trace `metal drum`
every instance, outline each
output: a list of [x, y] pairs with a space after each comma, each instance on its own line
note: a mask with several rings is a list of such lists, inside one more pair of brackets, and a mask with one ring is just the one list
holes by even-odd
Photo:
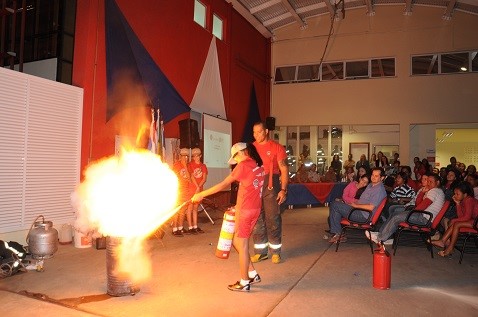
[[122, 242], [122, 238], [116, 237], [112, 237], [108, 236], [106, 239], [106, 255], [107, 277], [107, 294], [111, 296], [119, 296], [134, 295], [140, 291], [139, 287], [131, 282], [128, 276], [117, 271], [116, 268], [118, 260], [118, 247], [120, 247]]
[[[43, 216], [38, 216], [30, 229], [28, 233], [27, 238], [28, 249], [34, 259], [46, 259], [52, 257], [54, 253], [58, 250], [58, 231], [53, 227], [53, 223], [50, 221], [45, 221]], [[43, 217], [43, 221], [36, 221], [39, 217]]]

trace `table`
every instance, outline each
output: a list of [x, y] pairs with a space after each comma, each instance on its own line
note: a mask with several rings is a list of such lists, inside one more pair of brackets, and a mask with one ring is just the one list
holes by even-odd
[[334, 200], [341, 197], [344, 189], [349, 183], [295, 183], [288, 185], [288, 192], [285, 204], [291, 209], [295, 206], [305, 206], [310, 207], [314, 206], [327, 205]]

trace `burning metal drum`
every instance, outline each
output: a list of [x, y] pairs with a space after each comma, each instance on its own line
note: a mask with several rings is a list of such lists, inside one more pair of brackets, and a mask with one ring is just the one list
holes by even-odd
[[117, 268], [118, 264], [118, 247], [120, 247], [122, 242], [122, 238], [116, 237], [112, 237], [108, 236], [106, 239], [106, 256], [107, 278], [107, 293], [111, 296], [119, 296], [134, 295], [140, 291], [139, 287], [131, 282], [128, 275], [124, 273], [118, 272]]
[[[53, 223], [50, 221], [45, 221], [43, 216], [38, 216], [34, 222], [28, 233], [27, 238], [28, 249], [34, 259], [46, 259], [52, 257], [54, 253], [58, 250], [58, 231], [53, 227]], [[36, 221], [40, 217], [44, 219], [41, 221]]]

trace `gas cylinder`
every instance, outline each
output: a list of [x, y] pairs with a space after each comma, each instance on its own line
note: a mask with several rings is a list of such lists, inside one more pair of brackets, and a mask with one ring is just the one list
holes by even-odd
[[[43, 216], [41, 215], [36, 218], [29, 231], [27, 237], [26, 241], [28, 245], [28, 249], [34, 259], [45, 259], [51, 257], [58, 249], [58, 231], [53, 227], [53, 223], [50, 221], [45, 221]], [[43, 221], [37, 221], [41, 217]]]
[[235, 209], [230, 207], [224, 214], [223, 221], [220, 233], [220, 235], [217, 247], [215, 254], [218, 258], [224, 259], [228, 259], [232, 245], [233, 235], [234, 237], [235, 223]]
[[379, 289], [385, 290], [390, 289], [391, 279], [391, 257], [389, 253], [382, 244], [379, 249], [374, 250], [373, 261], [373, 287]]

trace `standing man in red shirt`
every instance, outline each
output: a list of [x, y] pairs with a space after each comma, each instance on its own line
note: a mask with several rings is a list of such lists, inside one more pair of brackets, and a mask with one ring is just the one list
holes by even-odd
[[253, 125], [253, 135], [255, 140], [254, 144], [262, 160], [265, 174], [262, 195], [262, 206], [260, 215], [254, 229], [253, 236], [255, 254], [250, 260], [255, 263], [267, 259], [269, 249], [272, 255], [272, 262], [276, 264], [281, 262], [281, 252], [282, 222], [280, 204], [285, 203], [287, 192], [287, 188], [289, 177], [287, 161], [287, 155], [284, 147], [278, 143], [269, 139], [269, 132], [264, 123], [260, 122]]

